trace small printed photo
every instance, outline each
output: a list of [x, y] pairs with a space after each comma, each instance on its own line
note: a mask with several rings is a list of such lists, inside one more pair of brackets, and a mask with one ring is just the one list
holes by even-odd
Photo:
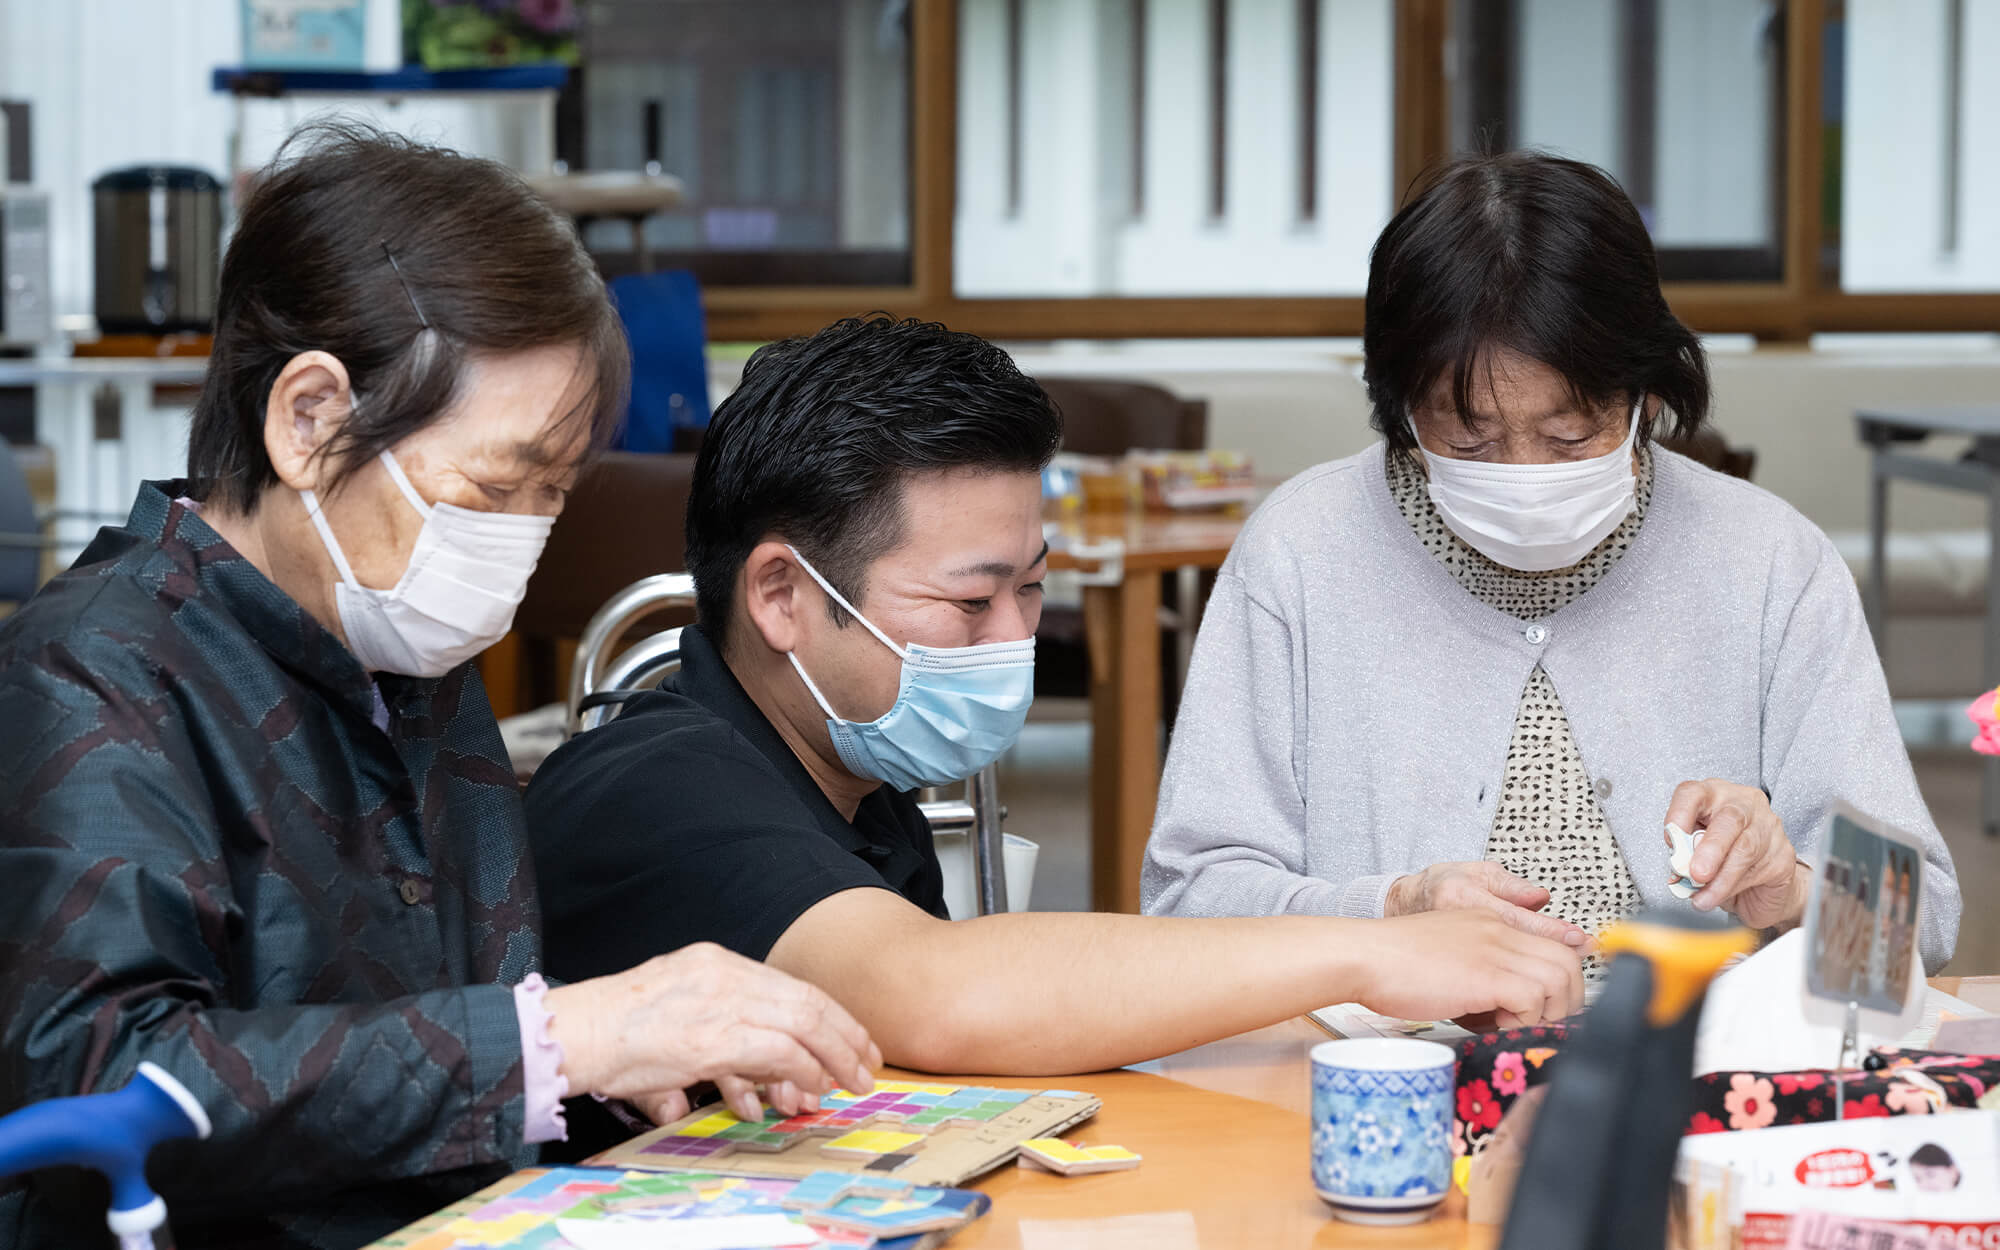
[[1869, 829], [1844, 812], [1834, 815], [1808, 914], [1810, 928], [1808, 990], [1816, 996], [1889, 1013], [1901, 1013], [1912, 990], [1910, 974], [1923, 861], [1912, 846]]
[[1956, 1190], [1961, 1182], [1961, 1172], [1951, 1154], [1938, 1144], [1926, 1143], [1910, 1154], [1907, 1164], [1913, 1186], [1917, 1191], [1937, 1193]]

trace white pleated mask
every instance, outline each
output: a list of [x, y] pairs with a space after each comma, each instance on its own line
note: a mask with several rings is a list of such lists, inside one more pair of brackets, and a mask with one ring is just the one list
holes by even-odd
[[1498, 564], [1525, 572], [1563, 569], [1578, 563], [1619, 525], [1635, 506], [1635, 478], [1632, 455], [1643, 395], [1633, 409], [1626, 439], [1612, 453], [1587, 459], [1546, 464], [1503, 464], [1438, 456], [1421, 447], [1428, 469], [1428, 493], [1445, 523], [1465, 542]]
[[446, 503], [427, 504], [391, 454], [385, 450], [380, 458], [405, 499], [425, 520], [403, 575], [391, 590], [364, 587], [356, 578], [312, 491], [301, 491], [309, 515], [340, 577], [335, 587], [336, 606], [349, 648], [367, 670], [438, 678], [492, 645], [506, 635], [555, 520], [551, 517], [481, 512]]

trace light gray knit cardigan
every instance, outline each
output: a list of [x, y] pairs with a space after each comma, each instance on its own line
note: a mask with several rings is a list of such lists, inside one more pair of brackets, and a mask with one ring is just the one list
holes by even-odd
[[1802, 858], [1811, 861], [1836, 798], [1921, 838], [1928, 863], [1920, 947], [1927, 970], [1940, 968], [1954, 949], [1962, 901], [1950, 857], [1918, 791], [1850, 572], [1822, 532], [1776, 496], [1655, 447], [1654, 497], [1637, 539], [1599, 584], [1553, 616], [1527, 623], [1478, 602], [1423, 548], [1389, 496], [1380, 446], [1305, 472], [1281, 487], [1250, 519], [1223, 568], [1202, 624], [1171, 747], [1141, 884], [1148, 913], [1206, 916], [1300, 913], [1379, 916], [1392, 879], [1433, 863], [1483, 858], [1522, 689], [1538, 661], [1552, 679], [1607, 818], [1648, 906], [1676, 907], [1661, 830], [1673, 788], [1681, 781], [1716, 777], [1763, 788]]

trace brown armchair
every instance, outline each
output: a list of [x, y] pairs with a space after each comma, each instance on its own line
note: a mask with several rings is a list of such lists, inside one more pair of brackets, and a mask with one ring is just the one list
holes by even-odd
[[[497, 714], [501, 717], [563, 700], [568, 687], [570, 661], [589, 618], [616, 592], [645, 576], [685, 570], [685, 513], [695, 458], [692, 454], [606, 452], [584, 472], [554, 528], [515, 618], [513, 634], [483, 657], [481, 667]], [[691, 622], [692, 613], [665, 611], [636, 624], [649, 632]]]

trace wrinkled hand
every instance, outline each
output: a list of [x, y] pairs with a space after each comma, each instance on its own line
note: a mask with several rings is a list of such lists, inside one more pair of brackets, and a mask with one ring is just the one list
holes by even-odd
[[1690, 879], [1701, 887], [1690, 901], [1699, 910], [1727, 909], [1752, 928], [1788, 927], [1801, 921], [1811, 882], [1766, 794], [1757, 788], [1717, 779], [1684, 782], [1676, 788], [1665, 821], [1688, 831], [1707, 830], [1694, 852], [1689, 869]]
[[1585, 931], [1559, 918], [1539, 913], [1549, 900], [1549, 892], [1509, 872], [1493, 861], [1440, 863], [1397, 879], [1391, 886], [1384, 912], [1386, 916], [1411, 915], [1435, 910], [1472, 909], [1488, 910], [1521, 931], [1576, 947], [1586, 946], [1591, 939]]
[[1499, 1027], [1519, 1027], [1566, 1018], [1584, 1006], [1584, 986], [1577, 947], [1522, 931], [1489, 909], [1454, 909], [1386, 919], [1367, 925], [1369, 948], [1362, 952], [1363, 984], [1359, 1001], [1382, 1014], [1404, 1019], [1439, 1020], [1493, 1012]]
[[628, 971], [550, 990], [545, 998], [572, 1090], [628, 1100], [660, 1124], [688, 1111], [687, 1088], [712, 1080], [737, 1116], [754, 1121], [763, 1115], [756, 1088], [761, 1083], [773, 1107], [788, 1115], [815, 1108], [819, 1096], [839, 1086], [861, 1093], [873, 1089], [871, 1070], [882, 1063], [880, 1052], [857, 1021], [817, 987], [705, 942], [652, 959]]

